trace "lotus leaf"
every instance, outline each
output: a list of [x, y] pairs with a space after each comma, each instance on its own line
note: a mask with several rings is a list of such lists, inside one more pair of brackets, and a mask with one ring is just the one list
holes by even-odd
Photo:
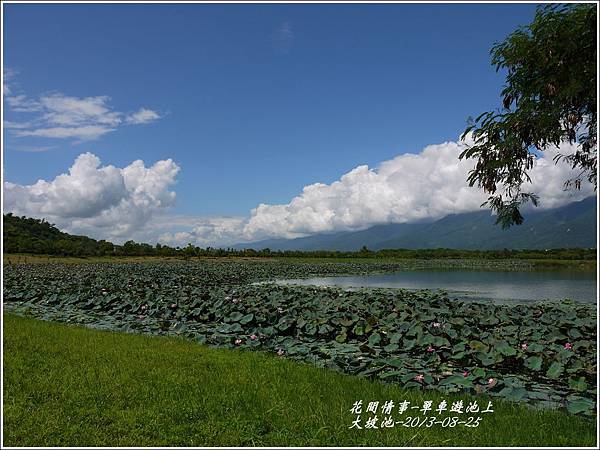
[[525, 366], [530, 369], [536, 371], [537, 371], [541, 370], [542, 364], [542, 357], [538, 356], [534, 356], [527, 358], [525, 361]]
[[556, 361], [551, 364], [546, 373], [547, 378], [556, 379], [560, 376], [564, 369], [564, 366], [558, 362], [557, 363]]

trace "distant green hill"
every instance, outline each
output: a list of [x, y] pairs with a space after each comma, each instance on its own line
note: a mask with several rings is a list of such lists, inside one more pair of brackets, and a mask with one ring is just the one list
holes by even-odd
[[63, 254], [76, 255], [96, 254], [101, 250], [112, 252], [114, 244], [104, 241], [100, 241], [84, 236], [77, 236], [62, 232], [52, 224], [44, 220], [16, 216], [6, 213], [3, 217], [3, 244], [4, 252], [9, 253]]
[[97, 240], [84, 236], [72, 235], [61, 231], [52, 224], [43, 219], [28, 218], [24, 216], [20, 217], [9, 213], [3, 215], [3, 249], [5, 253], [27, 253], [72, 256], [101, 256], [106, 255], [129, 256], [141, 256], [150, 255], [171, 256], [184, 251], [164, 246], [158, 245], [154, 247], [148, 244], [131, 241], [126, 242], [122, 245], [117, 245], [104, 240]]
[[273, 239], [235, 245], [237, 249], [251, 248], [258, 249], [268, 248], [272, 250], [299, 250], [303, 251], [322, 250], [355, 251], [365, 246], [372, 250], [403, 248], [408, 249], [422, 249], [445, 248], [473, 250], [573, 248], [596, 248], [597, 221], [596, 196], [555, 209], [543, 210], [534, 210], [525, 215], [525, 221], [523, 225], [512, 227], [506, 230], [495, 224], [495, 219], [488, 210], [461, 214], [450, 215], [436, 221], [427, 223], [396, 224], [378, 225], [362, 231], [315, 235], [296, 239]]

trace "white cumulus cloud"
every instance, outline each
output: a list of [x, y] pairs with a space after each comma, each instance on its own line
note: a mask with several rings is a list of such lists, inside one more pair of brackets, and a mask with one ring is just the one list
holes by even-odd
[[[447, 142], [428, 146], [417, 154], [403, 154], [384, 162], [376, 170], [362, 165], [343, 175], [339, 180], [329, 184], [318, 183], [306, 186], [301, 193], [286, 204], [261, 204], [251, 212], [251, 216], [243, 231], [244, 239], [251, 240], [275, 236], [289, 238], [333, 231], [363, 229], [376, 224], [412, 222], [428, 219], [437, 219], [449, 214], [466, 212], [478, 210], [487, 197], [479, 188], [467, 186], [466, 180], [469, 172], [474, 166], [474, 160], [459, 161], [458, 157], [467, 144], [459, 142]], [[576, 175], [566, 163], [555, 165], [552, 159], [559, 149], [549, 149], [539, 158], [531, 172], [532, 183], [523, 189], [540, 195], [540, 208], [552, 208], [593, 195], [594, 190], [591, 184], [585, 183], [580, 191], [563, 189], [564, 181]], [[565, 143], [561, 148], [561, 153], [572, 153], [576, 147]]]
[[111, 165], [102, 166], [99, 158], [91, 153], [80, 154], [67, 173], [58, 176], [50, 181], [40, 180], [31, 185], [21, 185], [8, 182], [4, 183], [4, 202], [5, 212], [47, 219], [66, 231], [74, 233], [87, 234], [94, 237], [120, 240], [128, 238], [141, 229], [150, 221], [154, 214], [162, 212], [175, 203], [175, 192], [168, 189], [174, 184], [180, 167], [170, 159], [159, 161], [147, 168], [142, 160], [138, 160], [123, 168], [118, 168]]

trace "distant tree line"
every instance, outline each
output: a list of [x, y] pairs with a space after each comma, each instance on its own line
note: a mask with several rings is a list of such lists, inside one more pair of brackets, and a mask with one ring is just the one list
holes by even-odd
[[202, 248], [190, 244], [184, 247], [174, 247], [158, 244], [154, 246], [146, 243], [137, 243], [131, 240], [119, 245], [103, 240], [97, 240], [84, 236], [77, 236], [62, 232], [44, 219], [21, 217], [10, 214], [3, 214], [3, 247], [5, 253], [25, 253], [64, 256], [86, 257], [91, 256], [134, 256], [193, 257], [268, 257], [361, 258], [396, 258], [413, 259], [458, 258], [509, 259], [548, 259], [593, 260], [597, 258], [595, 249], [495, 250], [427, 249], [388, 249], [373, 251], [365, 247], [358, 251], [298, 251], [292, 250], [278, 251], [267, 249], [256, 250], [250, 249], [214, 248], [210, 247]]

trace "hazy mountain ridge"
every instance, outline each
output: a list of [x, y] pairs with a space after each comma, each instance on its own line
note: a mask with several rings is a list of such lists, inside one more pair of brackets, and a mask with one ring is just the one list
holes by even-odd
[[526, 219], [522, 225], [512, 227], [506, 230], [495, 224], [495, 218], [488, 210], [466, 213], [449, 215], [435, 221], [426, 223], [392, 224], [374, 226], [364, 230], [352, 232], [338, 232], [330, 234], [320, 234], [294, 239], [271, 239], [234, 245], [235, 249], [253, 248], [257, 250], [268, 248], [272, 250], [328, 250], [353, 251], [365, 246], [372, 250], [392, 248], [422, 249], [429, 248], [449, 248], [478, 250], [513, 249], [596, 248], [597, 220], [596, 195], [580, 201], [571, 203], [555, 209], [542, 210], [536, 209], [523, 215]]

